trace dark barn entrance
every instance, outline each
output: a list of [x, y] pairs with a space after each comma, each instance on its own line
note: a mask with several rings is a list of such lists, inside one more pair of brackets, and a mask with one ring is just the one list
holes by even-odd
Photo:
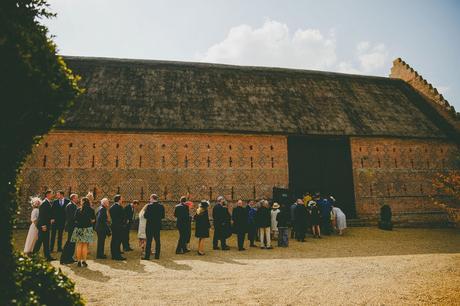
[[289, 185], [290, 192], [296, 197], [300, 197], [306, 192], [315, 192], [319, 191], [323, 195], [330, 193], [336, 198], [338, 207], [340, 207], [349, 218], [356, 217], [350, 146], [348, 138], [292, 136], [288, 138]]

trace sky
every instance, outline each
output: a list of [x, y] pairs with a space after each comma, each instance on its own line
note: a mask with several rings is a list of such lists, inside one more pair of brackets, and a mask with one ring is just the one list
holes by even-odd
[[50, 10], [58, 14], [56, 18], [42, 21], [50, 30], [61, 54], [67, 55], [188, 61], [295, 68], [384, 76], [388, 76], [393, 60], [400, 57], [416, 70], [442, 94], [460, 112], [460, 1], [438, 0], [331, 0], [314, 1], [308, 0], [182, 0], [49, 0]]

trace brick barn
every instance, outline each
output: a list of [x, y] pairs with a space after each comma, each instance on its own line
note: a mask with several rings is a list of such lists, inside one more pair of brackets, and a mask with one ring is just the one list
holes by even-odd
[[349, 218], [376, 219], [382, 204], [390, 204], [397, 218], [420, 223], [445, 221], [445, 215], [432, 203], [430, 196], [433, 192], [432, 179], [436, 173], [458, 169], [460, 122], [458, 114], [436, 90], [401, 59], [394, 60], [390, 78], [290, 69], [232, 66], [215, 64], [98, 58], [65, 57], [68, 66], [82, 78], [80, 85], [86, 90], [69, 113], [65, 114], [65, 123], [44, 137], [27, 161], [23, 170], [20, 194], [24, 202], [20, 219], [27, 220], [30, 214], [27, 198], [48, 188], [83, 194], [93, 190], [97, 200], [120, 192], [127, 201], [137, 199], [144, 203], [152, 192], [157, 193], [170, 209], [182, 194], [190, 194], [194, 200], [213, 199], [222, 194], [232, 201], [239, 199], [271, 198], [273, 187], [286, 188], [298, 195], [306, 191], [332, 192]]

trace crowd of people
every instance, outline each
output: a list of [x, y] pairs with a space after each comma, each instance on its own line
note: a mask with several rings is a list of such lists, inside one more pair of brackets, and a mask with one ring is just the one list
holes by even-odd
[[[198, 239], [197, 254], [201, 256], [205, 255], [205, 240], [210, 237], [210, 230], [213, 225], [214, 231], [212, 241], [213, 250], [229, 251], [227, 239], [235, 233], [237, 240], [237, 248], [243, 252], [246, 238], [250, 247], [257, 247], [256, 241], [261, 249], [273, 249], [272, 241], [276, 239], [278, 247], [289, 247], [289, 229], [291, 239], [295, 238], [298, 242], [304, 242], [309, 232], [313, 238], [321, 238], [323, 234], [329, 235], [335, 232], [341, 236], [346, 228], [346, 216], [336, 204], [333, 196], [322, 197], [319, 193], [312, 195], [308, 193], [302, 198], [298, 198], [293, 205], [272, 203], [265, 199], [246, 202], [239, 199], [232, 210], [223, 195], [218, 197], [211, 213], [212, 223], [209, 216], [210, 202], [202, 199], [193, 215], [194, 203], [183, 196], [174, 208], [178, 238], [175, 254], [184, 254], [190, 252], [190, 242], [192, 234], [192, 223], [196, 222], [194, 236]], [[111, 205], [108, 198], [103, 198], [95, 211], [92, 207], [94, 198], [91, 192], [80, 199], [77, 194], [71, 194], [67, 200], [61, 190], [55, 194], [49, 189], [44, 195], [44, 201], [37, 197], [31, 197], [32, 212], [31, 222], [24, 249], [24, 253], [36, 253], [42, 248], [46, 261], [56, 260], [51, 255], [57, 245], [57, 252], [61, 252], [60, 263], [65, 264], [77, 263], [78, 267], [87, 267], [88, 246], [94, 241], [94, 231], [97, 237], [96, 259], [108, 259], [104, 253], [106, 238], [110, 237], [110, 254], [112, 260], [125, 260], [124, 253], [134, 250], [130, 244], [130, 231], [136, 218], [136, 212], [139, 205], [138, 200], [124, 205], [122, 195], [115, 195]], [[149, 260], [151, 255], [156, 259], [160, 259], [161, 247], [161, 234], [162, 224], [165, 217], [165, 209], [156, 194], [152, 194], [147, 204], [142, 207], [138, 214], [138, 227], [137, 232], [143, 259]], [[63, 231], [67, 232], [67, 240], [62, 247]], [[152, 253], [152, 242], [156, 244]]]

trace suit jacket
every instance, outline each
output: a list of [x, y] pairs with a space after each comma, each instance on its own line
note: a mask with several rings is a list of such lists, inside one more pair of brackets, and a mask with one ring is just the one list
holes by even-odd
[[190, 222], [190, 217], [189, 210], [188, 206], [181, 203], [175, 206], [174, 216], [178, 219], [177, 220], [176, 224], [177, 228], [180, 228], [187, 227]]
[[271, 214], [270, 209], [267, 208], [263, 206], [259, 208], [258, 209], [256, 215], [256, 223], [258, 227], [263, 228], [270, 227], [271, 225]]
[[144, 217], [146, 220], [146, 232], [149, 231], [160, 230], [162, 225], [162, 221], [165, 217], [165, 210], [163, 205], [159, 202], [148, 203], [146, 209], [144, 213]]
[[118, 203], [114, 203], [110, 208], [109, 210], [112, 222], [112, 230], [119, 230], [123, 228], [126, 224], [125, 216], [123, 207]]
[[134, 216], [134, 209], [132, 205], [133, 204], [128, 204], [127, 206], [123, 208], [125, 216], [125, 219], [128, 225], [129, 225], [133, 222]]
[[73, 230], [75, 227], [75, 213], [77, 209], [77, 205], [71, 202], [69, 203], [68, 203], [65, 209], [65, 220], [66, 218], [65, 226], [65, 230], [70, 233], [74, 231]]
[[309, 214], [307, 209], [305, 205], [297, 205], [296, 209], [295, 210], [295, 226], [300, 228], [307, 227], [308, 223]]
[[108, 219], [107, 210], [104, 206], [100, 206], [97, 211], [96, 218], [95, 230], [98, 232], [100, 232], [108, 234], [110, 230], [108, 222]]
[[96, 219], [94, 209], [92, 209], [90, 205], [84, 205], [84, 206], [77, 209], [75, 213], [75, 227], [80, 228], [86, 228], [93, 227], [93, 223]]
[[245, 233], [247, 232], [248, 224], [248, 214], [247, 209], [238, 206], [233, 209], [232, 214], [232, 219], [234, 223], [234, 227], [233, 228], [236, 233]]
[[46, 199], [42, 202], [42, 203], [39, 208], [39, 215], [37, 221], [37, 227], [40, 231], [41, 226], [47, 225], [46, 226], [48, 227], [48, 231], [51, 223], [52, 215], [52, 207], [51, 202]]
[[227, 208], [222, 206], [221, 204], [217, 204], [213, 207], [212, 214], [214, 227], [220, 227], [224, 226], [228, 221], [229, 223], [228, 213], [229, 215]]
[[66, 217], [65, 209], [70, 200], [65, 198], [61, 200], [63, 201], [63, 203], [62, 207], [60, 204], [60, 200], [55, 199], [52, 203], [52, 215], [55, 220], [55, 224], [58, 226], [63, 226], [65, 225]]

